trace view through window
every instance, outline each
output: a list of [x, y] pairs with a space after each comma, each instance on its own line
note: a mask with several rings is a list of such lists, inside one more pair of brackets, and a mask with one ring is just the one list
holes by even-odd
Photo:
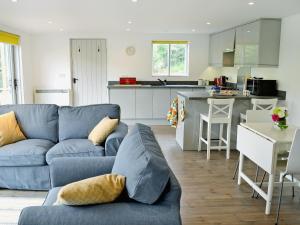
[[153, 76], [188, 76], [188, 72], [189, 62], [188, 58], [189, 52], [189, 43], [186, 41], [153, 41], [152, 46], [153, 51], [152, 56], [152, 72]]
[[17, 72], [18, 72], [16, 67], [17, 63], [16, 57], [17, 50], [15, 46], [8, 44], [4, 43], [0, 43], [0, 103], [1, 105], [6, 104], [12, 104], [17, 103], [16, 86], [17, 78], [16, 80]]

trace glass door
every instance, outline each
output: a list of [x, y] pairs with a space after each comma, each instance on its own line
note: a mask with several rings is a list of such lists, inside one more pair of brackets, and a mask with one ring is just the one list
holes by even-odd
[[8, 44], [4, 43], [0, 43], [0, 105], [9, 104], [15, 104], [19, 102], [18, 89], [18, 65], [17, 67], [18, 61], [18, 57], [16, 57], [18, 54], [18, 47]]

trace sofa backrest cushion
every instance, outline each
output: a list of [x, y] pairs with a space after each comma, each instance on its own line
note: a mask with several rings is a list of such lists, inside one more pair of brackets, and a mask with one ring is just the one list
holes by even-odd
[[76, 107], [72, 107], [68, 106], [60, 107], [58, 111], [59, 115], [59, 140], [61, 141], [69, 139], [86, 139], [95, 126], [104, 118], [107, 116], [112, 119], [120, 119], [120, 106], [113, 104], [99, 104], [97, 105], [92, 105]]
[[152, 204], [156, 202], [163, 192], [170, 177], [170, 170], [161, 150], [150, 127], [140, 124], [136, 124], [130, 131], [121, 144], [116, 157], [112, 172], [126, 177], [126, 187], [129, 197], [137, 201], [148, 204]]
[[15, 114], [19, 125], [21, 129], [25, 136], [29, 139], [44, 139], [49, 140], [53, 142], [58, 142], [58, 106], [54, 105], [38, 104], [21, 104], [19, 105], [4, 105], [0, 106], [0, 114], [9, 113], [7, 112], [13, 111]]

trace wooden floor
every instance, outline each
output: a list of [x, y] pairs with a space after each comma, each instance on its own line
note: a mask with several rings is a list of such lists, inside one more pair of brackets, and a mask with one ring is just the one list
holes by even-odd
[[[232, 175], [238, 154], [233, 151], [231, 160], [225, 160], [225, 152], [212, 152], [211, 162], [206, 160], [206, 152], [181, 151], [175, 140], [175, 129], [164, 126], [155, 126], [153, 129], [167, 159], [170, 165], [180, 182], [182, 187], [183, 192], [181, 206], [181, 214], [184, 225], [274, 225], [275, 213], [278, 195], [278, 187], [275, 190], [274, 204], [272, 208], [272, 213], [269, 217], [264, 214], [265, 206], [265, 201], [261, 199], [252, 199], [251, 196], [252, 191], [248, 185], [244, 184], [239, 187], [232, 179]], [[27, 192], [0, 190], [0, 225], [16, 224], [21, 209], [26, 206], [42, 204], [46, 192]], [[296, 190], [296, 198], [291, 198], [291, 188], [286, 188], [284, 195], [282, 208], [281, 225], [300, 225], [300, 189]], [[256, 167], [249, 162], [246, 162], [247, 171], [249, 175], [253, 175]]]
[[[265, 201], [261, 199], [251, 199], [252, 189], [245, 183], [239, 187], [237, 181], [233, 181], [232, 177], [238, 154], [234, 150], [230, 160], [225, 160], [225, 152], [213, 151], [210, 162], [206, 160], [206, 151], [200, 153], [192, 151], [181, 151], [175, 140], [175, 129], [168, 127], [159, 126], [161, 127], [153, 127], [157, 138], [170, 165], [179, 180], [183, 190], [181, 205], [181, 214], [184, 225], [247, 225], [274, 225], [276, 207], [277, 209], [278, 188], [275, 188], [275, 193], [272, 210], [272, 214], [268, 216], [264, 215], [265, 207]], [[286, 188], [283, 199], [282, 210], [282, 225], [300, 225], [300, 204], [299, 200], [300, 194], [300, 190], [296, 188], [296, 196], [293, 200], [291, 196], [291, 188]], [[254, 175], [256, 168], [252, 163], [246, 161], [246, 171], [248, 175]]]

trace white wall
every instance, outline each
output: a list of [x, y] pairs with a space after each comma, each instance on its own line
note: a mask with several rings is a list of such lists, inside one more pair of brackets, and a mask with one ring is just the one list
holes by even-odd
[[300, 21], [300, 14], [283, 19], [282, 30], [280, 54], [280, 63], [278, 71], [279, 89], [287, 91], [287, 100], [289, 109], [290, 117], [290, 122], [300, 126], [300, 94], [299, 90], [300, 82], [299, 77], [300, 79], [300, 31], [299, 27]]
[[16, 34], [20, 36], [21, 55], [22, 65], [21, 64], [23, 88], [24, 89], [23, 98], [24, 103], [32, 103], [33, 101], [33, 92], [32, 92], [34, 84], [32, 73], [32, 61], [31, 50], [32, 52], [31, 45], [31, 36], [28, 34], [19, 30], [14, 29], [1, 25], [0, 26], [0, 30]]
[[[123, 32], [125, 33], [95, 34], [64, 34], [42, 35], [34, 36], [32, 44], [33, 56], [34, 63], [33, 70], [35, 81], [35, 87], [40, 88], [71, 88], [70, 55], [70, 38], [102, 38], [107, 40], [108, 76], [108, 80], [118, 80], [120, 76], [128, 75], [137, 77], [138, 80], [155, 80], [159, 77], [152, 77], [151, 67], [152, 59], [152, 51], [151, 40], [186, 40], [191, 41], [190, 52], [190, 77], [167, 77], [168, 80], [197, 80], [207, 67], [208, 63], [209, 40], [208, 35], [194, 34], [139, 34]], [[126, 56], [125, 49], [129, 46], [134, 46], [136, 49], [136, 54], [133, 56]]]

